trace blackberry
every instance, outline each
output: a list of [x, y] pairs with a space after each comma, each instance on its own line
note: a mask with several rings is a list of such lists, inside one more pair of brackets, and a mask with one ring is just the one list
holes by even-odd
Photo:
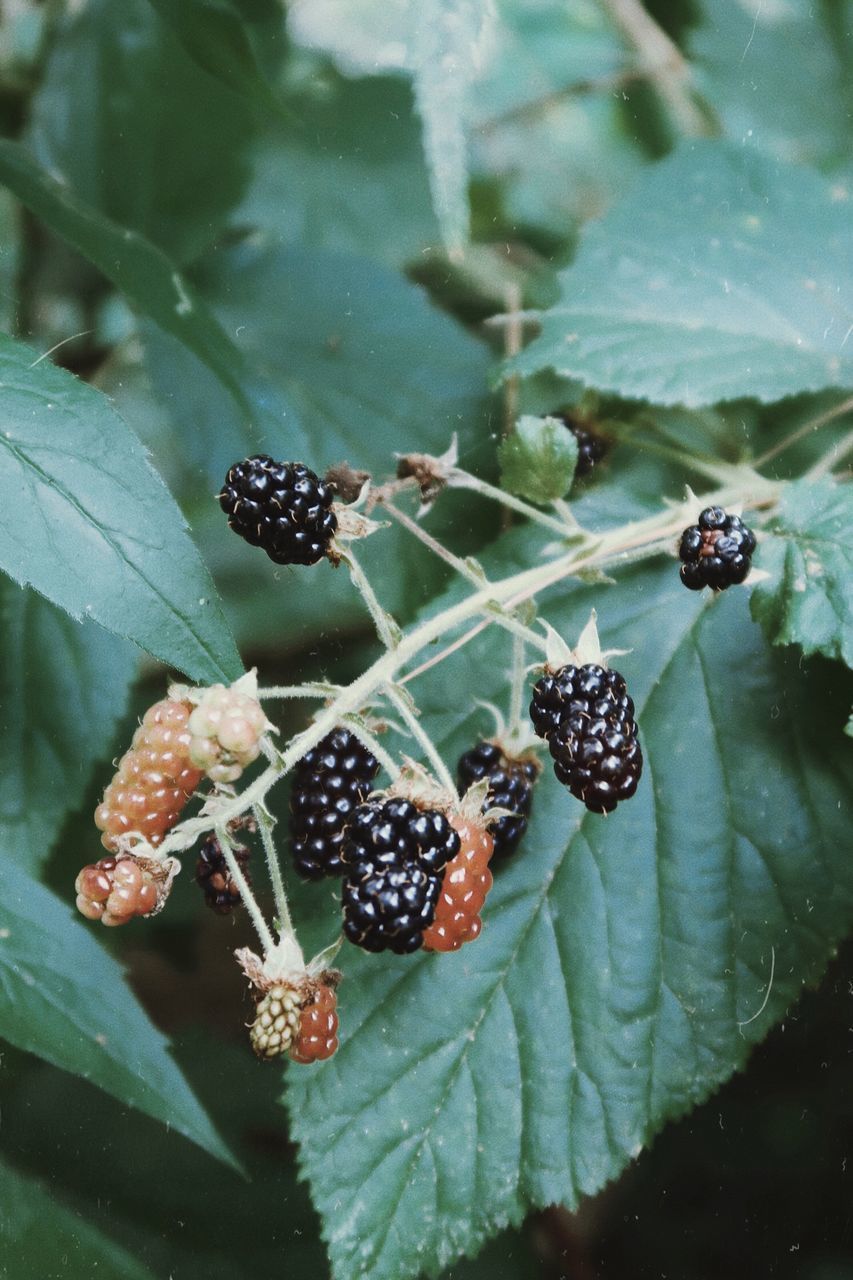
[[557, 779], [593, 813], [607, 813], [635, 793], [641, 775], [643, 762], [634, 719], [634, 705], [621, 674], [593, 663], [580, 666], [569, 664], [554, 671], [547, 671], [534, 687], [530, 710], [531, 719], [538, 735], [548, 740]]
[[[203, 891], [206, 905], [218, 914], [225, 915], [241, 902], [240, 892], [232, 879], [219, 842], [216, 837], [211, 835], [202, 844], [196, 866], [196, 881]], [[250, 849], [243, 847], [234, 848], [235, 858], [248, 882], [252, 882], [247, 868], [250, 857]]]
[[345, 832], [353, 812], [367, 797], [379, 769], [378, 763], [369, 750], [346, 728], [335, 729], [301, 759], [295, 768], [290, 804], [294, 863], [297, 871], [304, 879], [315, 880], [343, 874], [340, 852]]
[[345, 934], [351, 941], [369, 951], [391, 950], [399, 954], [411, 953], [422, 946], [424, 931], [433, 923], [445, 867], [459, 853], [461, 841], [446, 815], [437, 810], [421, 809], [403, 798], [368, 801], [357, 808], [346, 834], [341, 856], [346, 869], [342, 897]]
[[251, 544], [262, 548], [276, 564], [314, 564], [325, 555], [337, 527], [337, 518], [332, 508], [333, 490], [304, 464], [296, 462], [277, 462], [267, 455], [256, 455], [232, 466], [227, 473], [219, 501], [228, 518], [229, 527]]
[[606, 455], [609, 443], [602, 437], [591, 432], [577, 420], [570, 411], [562, 411], [548, 416], [551, 416], [562, 422], [575, 438], [578, 450], [575, 477], [580, 478], [589, 474], [593, 469]]
[[751, 566], [751, 558], [756, 546], [755, 534], [737, 516], [729, 515], [720, 507], [708, 507], [700, 513], [697, 524], [686, 528], [682, 534], [679, 549], [681, 582], [690, 590], [700, 590], [706, 586], [715, 591], [723, 591], [732, 585], [742, 583], [748, 574]]
[[498, 807], [511, 810], [510, 814], [490, 823], [489, 830], [494, 842], [493, 858], [507, 857], [516, 850], [526, 830], [532, 802], [533, 788], [541, 767], [533, 757], [508, 757], [495, 742], [482, 741], [460, 757], [457, 766], [457, 778], [461, 793], [486, 776], [489, 780], [489, 788], [483, 808]]

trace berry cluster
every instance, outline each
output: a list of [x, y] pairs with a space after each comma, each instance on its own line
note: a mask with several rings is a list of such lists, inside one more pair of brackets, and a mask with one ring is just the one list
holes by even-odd
[[475, 940], [481, 932], [482, 924], [479, 913], [492, 884], [492, 876], [488, 866], [494, 847], [492, 836], [481, 826], [457, 816], [450, 821], [460, 840], [459, 852], [446, 865], [432, 924], [423, 932], [423, 945], [426, 950], [438, 952], [456, 951], [463, 943]]
[[610, 813], [619, 802], [634, 795], [641, 775], [643, 760], [634, 719], [634, 706], [622, 675], [595, 663], [579, 666], [569, 664], [544, 674], [534, 686], [530, 714], [536, 733], [548, 742], [558, 780], [593, 813]]
[[119, 858], [110, 856], [84, 867], [79, 873], [75, 882], [77, 908], [87, 919], [99, 921], [106, 926], [119, 926], [127, 923], [136, 916], [147, 916], [155, 911], [159, 902], [158, 879], [151, 870], [131, 856]]
[[96, 826], [103, 832], [102, 843], [109, 851], [117, 851], [119, 838], [131, 832], [138, 832], [153, 846], [158, 845], [174, 824], [204, 774], [188, 759], [191, 736], [188, 725], [192, 708], [188, 703], [167, 698], [150, 707], [134, 735], [131, 747], [120, 760], [116, 774], [108, 786], [94, 816]]
[[370, 751], [345, 727], [335, 729], [301, 759], [295, 768], [290, 802], [293, 857], [296, 870], [304, 879], [315, 880], [343, 874], [345, 869], [341, 861], [341, 849], [347, 827], [357, 806], [367, 799], [379, 769], [378, 763]]
[[263, 1059], [271, 1059], [288, 1054], [294, 1061], [305, 1064], [330, 1058], [338, 1048], [337, 1031], [338, 1027], [337, 1004], [333, 981], [312, 982], [301, 988], [283, 980], [268, 987], [259, 997], [250, 1031], [250, 1041], [256, 1055]]
[[483, 810], [495, 807], [511, 811], [491, 822], [489, 828], [494, 844], [494, 858], [507, 857], [516, 850], [526, 830], [532, 803], [533, 789], [541, 768], [538, 761], [531, 755], [508, 756], [499, 744], [492, 741], [482, 741], [461, 756], [457, 765], [457, 777], [461, 793], [484, 778], [488, 778], [489, 787]]
[[344, 841], [341, 858], [346, 868], [342, 894], [345, 937], [369, 951], [391, 950], [398, 954], [409, 954], [422, 946], [425, 931], [433, 922], [442, 886], [442, 872], [460, 851], [460, 838], [445, 814], [435, 809], [419, 808], [407, 799], [393, 798], [368, 801], [356, 810]]
[[[231, 875], [218, 839], [211, 835], [202, 844], [196, 866], [196, 881], [202, 890], [206, 905], [218, 914], [227, 916], [241, 901], [240, 892]], [[235, 858], [249, 885], [251, 881], [248, 869], [250, 850], [239, 845], [232, 850]]]
[[219, 499], [231, 529], [253, 546], [258, 546], [277, 564], [315, 564], [326, 554], [337, 528], [337, 518], [332, 508], [333, 490], [309, 468], [298, 462], [277, 462], [267, 455], [256, 455], [233, 465], [228, 471]]
[[736, 516], [727, 514], [721, 507], [708, 507], [700, 513], [697, 524], [686, 528], [681, 537], [679, 550], [681, 582], [690, 590], [700, 590], [707, 586], [716, 591], [722, 591], [745, 580], [751, 567], [751, 558], [756, 546], [755, 534]]

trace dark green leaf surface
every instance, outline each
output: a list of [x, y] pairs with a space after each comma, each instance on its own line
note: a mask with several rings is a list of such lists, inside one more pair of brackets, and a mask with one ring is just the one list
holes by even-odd
[[80, 1277], [95, 1274], [101, 1280], [154, 1280], [154, 1275], [113, 1239], [64, 1206], [38, 1181], [21, 1175], [5, 1162], [0, 1160], [0, 1182], [3, 1194], [3, 1212], [0, 1216], [0, 1277], [4, 1280], [48, 1279], [57, 1276]]
[[134, 436], [103, 395], [14, 341], [0, 336], [0, 383], [3, 393], [4, 428], [0, 440], [0, 567], [19, 583], [28, 584], [76, 618], [88, 617], [120, 636], [128, 637], [164, 662], [199, 680], [234, 679], [243, 669], [211, 581], [186, 530], [180, 512]]
[[65, 903], [21, 870], [7, 849], [4, 859], [4, 892], [0, 907], [0, 1036], [13, 1044], [87, 1080], [195, 1142], [218, 1159], [233, 1163], [231, 1156], [169, 1054], [166, 1040], [150, 1021], [130, 989], [118, 964], [93, 940], [94, 925], [72, 915], [72, 885]]
[[[322, 1216], [336, 1276], [397, 1280], [445, 1265], [533, 1206], [566, 1203], [599, 1189], [631, 1161], [667, 1119], [685, 1112], [730, 1076], [823, 964], [853, 918], [853, 878], [844, 810], [853, 761], [839, 734], [844, 691], [824, 683], [835, 667], [804, 674], [795, 658], [767, 648], [741, 590], [713, 602], [684, 593], [669, 563], [629, 570], [614, 588], [558, 588], [547, 602], [547, 617], [571, 642], [596, 604], [603, 644], [632, 650], [618, 661], [636, 701], [646, 765], [638, 795], [605, 819], [589, 814], [545, 773], [536, 792], [533, 822], [521, 852], [497, 875], [478, 942], [449, 957], [344, 956], [346, 1033], [338, 1056], [316, 1072], [289, 1074], [288, 1104], [303, 1166]], [[502, 703], [509, 640], [491, 636], [412, 686], [449, 761], [489, 726], [482, 710], [460, 723], [472, 691]]]
[[544, 315], [541, 334], [513, 366], [528, 374], [546, 368], [629, 398], [696, 407], [741, 396], [770, 401], [801, 391], [853, 384], [853, 348], [845, 341], [853, 318], [849, 302], [853, 277], [853, 224], [847, 192], [806, 171], [781, 165], [724, 142], [685, 143], [672, 158], [655, 167], [620, 205], [585, 235], [575, 263], [562, 276], [564, 299]]
[[0, 672], [0, 841], [16, 860], [34, 870], [45, 861], [65, 815], [81, 802], [94, 762], [108, 756], [116, 721], [125, 709], [129, 684], [137, 668], [138, 650], [99, 627], [79, 624], [33, 591], [22, 588], [0, 576], [0, 628], [3, 662]]
[[564, 497], [568, 492], [574, 476], [578, 453], [577, 440], [563, 423], [551, 418], [540, 418], [524, 415], [518, 420], [512, 433], [503, 440], [499, 448], [502, 487], [535, 503], [546, 505]]
[[[200, 4], [202, 0], [183, 0], [180, 6], [161, 0], [156, 7], [147, 0], [94, 0], [66, 11], [52, 46], [43, 84], [35, 98], [29, 138], [38, 161], [54, 176], [60, 176], [75, 195], [111, 220], [143, 236], [183, 264], [211, 243], [230, 206], [239, 198], [249, 174], [247, 148], [256, 133], [256, 113], [196, 63], [161, 14], [168, 7], [186, 45], [191, 30], [202, 32], [209, 58], [224, 39], [222, 9]], [[200, 25], [199, 8], [210, 9]], [[244, 30], [235, 17], [231, 24]]]
[[820, 653], [853, 667], [853, 496], [849, 484], [839, 484], [828, 478], [814, 483], [805, 479], [787, 487], [782, 498], [779, 514], [763, 537], [755, 564], [770, 575], [769, 581], [758, 582], [752, 596], [753, 615], [763, 624], [774, 644], [798, 644], [806, 654]]

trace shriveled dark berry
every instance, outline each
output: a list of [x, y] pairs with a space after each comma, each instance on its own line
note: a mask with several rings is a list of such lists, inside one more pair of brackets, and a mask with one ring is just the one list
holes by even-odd
[[722, 591], [733, 585], [742, 583], [750, 571], [752, 555], [756, 546], [755, 534], [735, 515], [728, 515], [721, 507], [708, 507], [701, 512], [697, 524], [686, 528], [682, 534], [679, 547], [681, 581], [689, 590], [700, 590], [707, 586], [715, 591]]
[[337, 527], [337, 517], [332, 509], [333, 491], [315, 472], [299, 462], [277, 462], [267, 455], [257, 455], [231, 466], [218, 501], [228, 517], [229, 527], [252, 545], [261, 547], [276, 564], [314, 564], [325, 555]]
[[294, 770], [290, 804], [292, 847], [295, 868], [302, 877], [312, 880], [344, 874], [340, 856], [344, 835], [355, 809], [367, 798], [379, 769], [378, 763], [370, 751], [345, 727], [335, 729], [301, 759]]
[[420, 808], [408, 800], [395, 797], [368, 801], [358, 807], [347, 830], [341, 855], [346, 871], [342, 893], [344, 932], [349, 940], [369, 951], [391, 950], [399, 954], [408, 954], [422, 946], [424, 931], [432, 924], [442, 885], [444, 869], [460, 851], [460, 837], [445, 814], [437, 810]]
[[[240, 891], [232, 878], [218, 839], [211, 834], [201, 845], [196, 867], [196, 881], [203, 891], [206, 904], [218, 914], [225, 915], [230, 913], [241, 901]], [[252, 883], [248, 868], [250, 850], [245, 847], [235, 847], [234, 856], [248, 883]]]
[[461, 793], [483, 778], [489, 779], [489, 788], [483, 808], [500, 807], [513, 812], [490, 823], [489, 830], [494, 842], [493, 858], [506, 857], [515, 851], [525, 833], [531, 808], [534, 784], [542, 766], [532, 757], [508, 757], [496, 743], [483, 740], [461, 756], [457, 765], [457, 778]]
[[593, 433], [580, 423], [570, 411], [564, 410], [550, 415], [563, 423], [574, 436], [577, 444], [578, 454], [574, 477], [578, 478], [588, 475], [605, 456], [608, 450], [608, 441], [601, 436]]
[[641, 775], [643, 761], [634, 718], [634, 703], [628, 695], [624, 678], [616, 671], [591, 663], [579, 667], [571, 664], [545, 674], [534, 687], [529, 711], [536, 733], [548, 741], [557, 779], [593, 813], [607, 813], [635, 793]]

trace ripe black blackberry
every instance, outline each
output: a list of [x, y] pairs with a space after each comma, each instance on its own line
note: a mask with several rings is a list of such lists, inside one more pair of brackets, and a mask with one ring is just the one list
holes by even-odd
[[593, 662], [580, 666], [569, 664], [544, 674], [534, 687], [530, 710], [531, 719], [538, 735], [548, 741], [557, 778], [593, 813], [607, 813], [635, 793], [641, 775], [643, 760], [634, 719], [634, 705], [621, 674]]
[[314, 472], [300, 462], [277, 462], [267, 455], [257, 455], [233, 465], [227, 473], [219, 501], [228, 518], [229, 527], [251, 544], [262, 548], [276, 564], [314, 564], [326, 554], [337, 527], [337, 518], [332, 508], [333, 490]]
[[748, 574], [751, 566], [751, 558], [756, 546], [755, 534], [736, 515], [728, 515], [721, 507], [708, 507], [700, 513], [697, 524], [686, 528], [682, 534], [679, 549], [681, 582], [690, 590], [700, 590], [706, 586], [716, 591], [723, 591], [732, 585], [742, 583]]
[[561, 411], [551, 415], [562, 422], [575, 438], [578, 450], [575, 477], [579, 478], [588, 475], [605, 456], [608, 449], [608, 442], [602, 437], [589, 431], [570, 411]]
[[340, 853], [345, 832], [354, 811], [367, 797], [380, 766], [370, 751], [346, 728], [338, 727], [301, 759], [295, 768], [290, 802], [293, 857], [296, 870], [305, 879], [314, 880], [344, 874]]
[[342, 895], [345, 934], [351, 941], [369, 951], [391, 950], [399, 954], [408, 954], [422, 946], [424, 930], [432, 923], [441, 888], [444, 868], [459, 852], [461, 839], [445, 814], [435, 809], [421, 809], [408, 800], [396, 797], [368, 801], [357, 808], [346, 834], [341, 855], [346, 871]]
[[457, 766], [457, 777], [460, 790], [463, 794], [469, 787], [484, 778], [489, 779], [489, 788], [483, 810], [493, 807], [508, 809], [511, 813], [490, 823], [489, 830], [494, 842], [493, 858], [508, 856], [516, 850], [526, 830], [532, 802], [533, 789], [541, 767], [533, 757], [508, 757], [497, 743], [490, 741], [481, 741], [460, 757]]
[[[196, 866], [196, 881], [202, 889], [206, 904], [218, 914], [225, 915], [241, 902], [240, 892], [233, 880], [218, 840], [215, 836], [211, 835], [202, 844]], [[248, 868], [251, 853], [248, 848], [240, 846], [234, 849], [234, 856], [248, 883], [252, 883]]]

